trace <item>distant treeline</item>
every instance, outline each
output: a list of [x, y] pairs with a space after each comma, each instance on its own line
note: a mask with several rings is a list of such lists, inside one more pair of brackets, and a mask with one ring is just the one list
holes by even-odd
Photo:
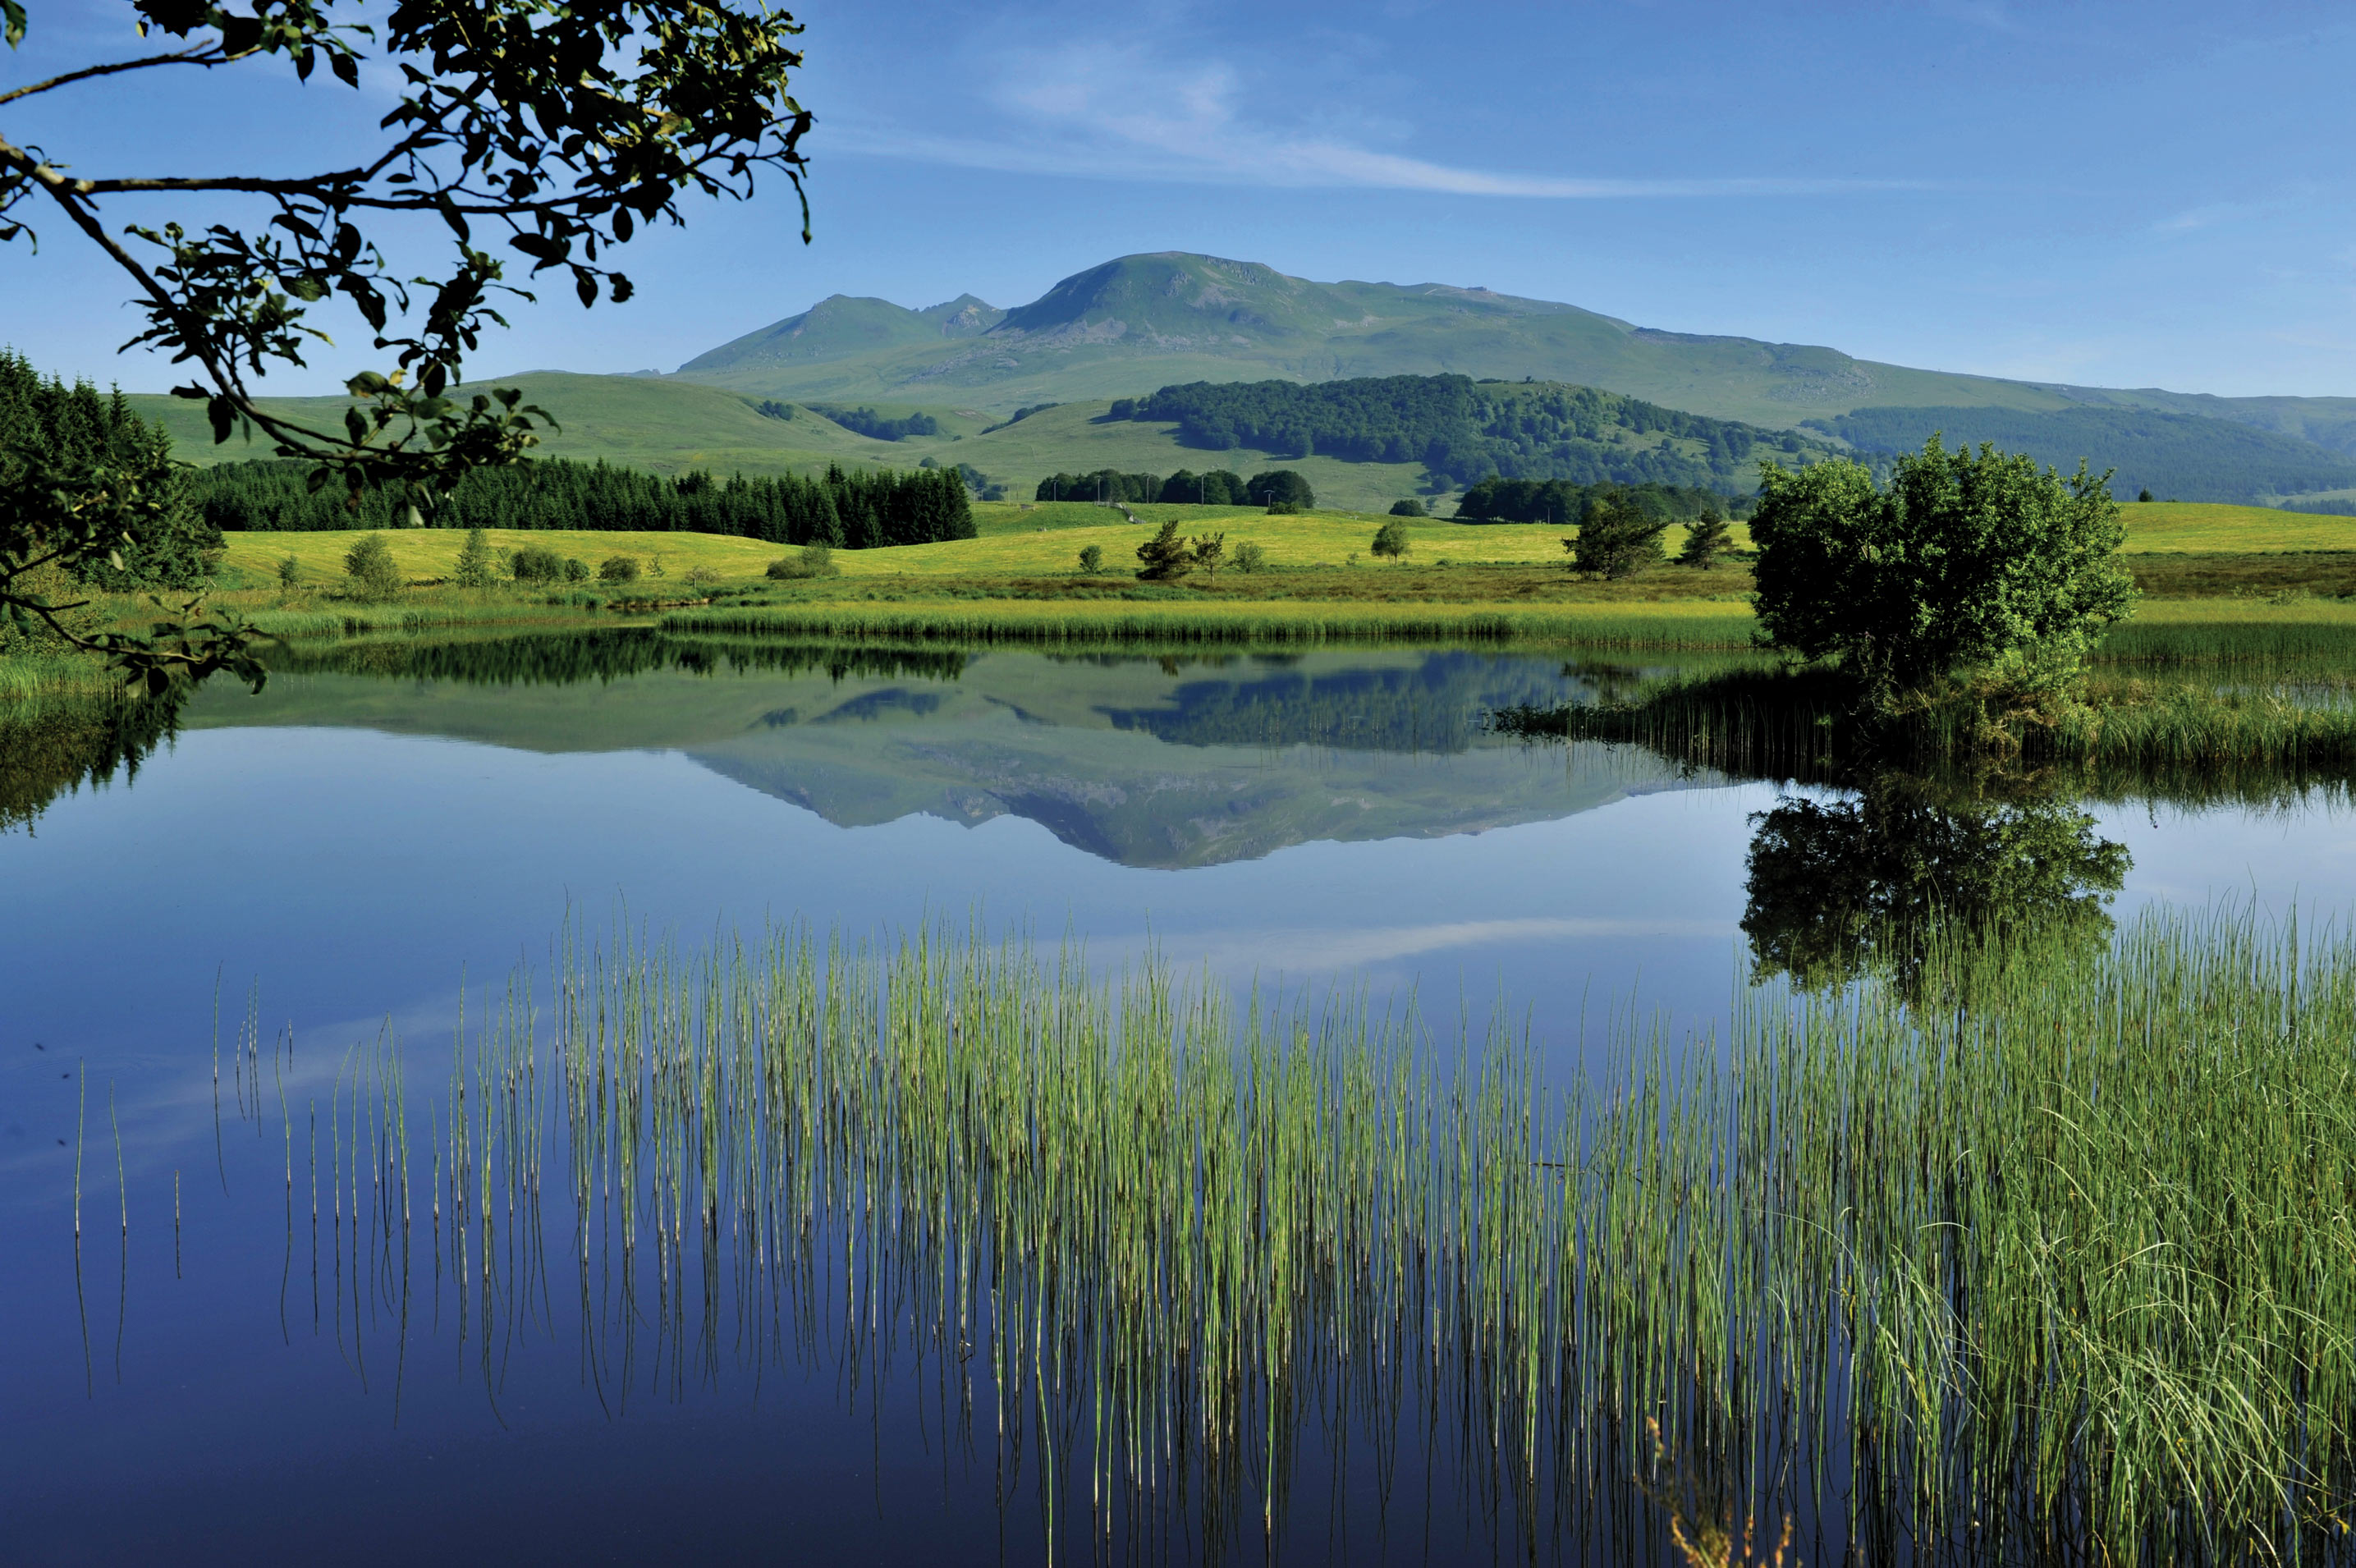
[[1733, 500], [1705, 488], [1656, 485], [1580, 485], [1566, 480], [1537, 481], [1491, 478], [1471, 487], [1461, 499], [1455, 515], [1460, 521], [1543, 522], [1569, 525], [1583, 524], [1594, 505], [1607, 500], [1652, 522], [1688, 522], [1712, 510], [1721, 517], [1747, 517], [1756, 504], [1754, 497]]
[[1303, 477], [1290, 469], [1264, 470], [1248, 480], [1224, 468], [1199, 475], [1184, 468], [1166, 478], [1149, 473], [1123, 474], [1110, 468], [1086, 474], [1059, 473], [1039, 482], [1034, 497], [1036, 500], [1101, 500], [1109, 502], [1225, 505], [1260, 505], [1274, 502], [1303, 507], [1314, 506], [1314, 491]]
[[2147, 489], [2158, 499], [2240, 503], [2279, 496], [2356, 487], [2356, 462], [2308, 441], [2225, 420], [2154, 410], [2092, 405], [2041, 412], [1969, 406], [1882, 407], [1861, 409], [1836, 418], [1808, 422], [1810, 426], [1841, 437], [1866, 455], [1917, 451], [1935, 431], [1950, 447], [1988, 442], [2071, 473], [2083, 457], [2096, 473], [2113, 467], [2112, 493], [2126, 499]]
[[928, 436], [939, 434], [939, 425], [932, 415], [919, 412], [897, 418], [880, 414], [872, 407], [847, 408], [819, 403], [807, 405], [824, 417], [843, 427], [878, 440], [897, 441], [909, 436]]
[[[430, 521], [435, 527], [698, 532], [852, 549], [975, 538], [976, 532], [966, 482], [955, 468], [852, 471], [831, 466], [821, 480], [793, 477], [719, 478], [698, 470], [671, 478], [632, 469], [555, 458], [469, 473], [436, 508]], [[192, 495], [210, 526], [227, 532], [362, 530], [402, 526], [407, 503], [379, 490], [366, 491], [353, 510], [339, 487], [312, 492], [307, 466], [279, 460], [223, 465], [195, 476]]]
[[86, 580], [107, 589], [194, 586], [209, 570], [209, 554], [220, 549], [220, 536], [186, 499], [186, 477], [170, 462], [171, 442], [162, 426], [141, 420], [119, 391], [102, 396], [86, 381], [69, 387], [57, 378], [43, 379], [27, 360], [10, 349], [0, 349], [0, 480], [16, 481], [36, 464], [53, 472], [97, 463], [137, 476], [145, 491], [167, 502], [162, 521], [135, 530], [130, 544], [117, 553], [123, 564], [102, 564], [91, 569]]
[[1176, 422], [1183, 443], [1214, 451], [1247, 447], [1292, 457], [1323, 455], [1351, 461], [1424, 464], [1436, 476], [1468, 484], [1487, 477], [1748, 490], [1757, 458], [1787, 459], [1825, 451], [1816, 439], [1684, 413], [1590, 387], [1477, 381], [1460, 375], [1401, 376], [1306, 384], [1278, 381], [1167, 386], [1147, 398], [1114, 402], [1110, 417]]

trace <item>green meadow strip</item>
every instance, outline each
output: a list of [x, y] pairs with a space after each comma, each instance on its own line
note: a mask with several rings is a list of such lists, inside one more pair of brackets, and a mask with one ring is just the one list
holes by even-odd
[[1573, 642], [1597, 647], [1716, 650], [1749, 648], [1754, 622], [1747, 611], [1730, 613], [1714, 605], [1697, 614], [1679, 607], [1648, 610], [1388, 604], [1273, 604], [1251, 601], [1212, 601], [1197, 606], [1085, 605], [1010, 600], [876, 603], [677, 611], [663, 617], [664, 629], [676, 632], [1050, 644], [1192, 643], [1320, 644], [1398, 640], [1483, 644], [1518, 641]]

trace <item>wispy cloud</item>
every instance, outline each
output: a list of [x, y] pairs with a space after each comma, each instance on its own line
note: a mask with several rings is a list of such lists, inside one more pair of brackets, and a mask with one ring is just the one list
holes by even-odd
[[998, 122], [991, 132], [953, 135], [873, 122], [831, 125], [827, 138], [842, 150], [1012, 172], [1206, 184], [1376, 188], [1537, 199], [1751, 197], [1922, 188], [1922, 182], [1806, 177], [1623, 177], [1479, 168], [1386, 149], [1330, 127], [1278, 124], [1258, 113], [1253, 84], [1232, 67], [1218, 63], [1170, 65], [1162, 52], [1143, 44], [1068, 44], [1043, 57], [1033, 52], [1002, 63], [984, 98]]

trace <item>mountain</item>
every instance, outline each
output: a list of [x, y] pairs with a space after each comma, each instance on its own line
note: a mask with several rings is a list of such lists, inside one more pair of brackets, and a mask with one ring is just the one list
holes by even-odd
[[841, 295], [690, 360], [678, 375], [757, 397], [858, 399], [1010, 412], [1023, 404], [1142, 395], [1172, 383], [1282, 379], [1302, 381], [1440, 372], [1590, 385], [1696, 413], [1783, 429], [1871, 408], [1988, 407], [2036, 413], [2091, 405], [2158, 410], [2258, 427], [2345, 454], [2356, 454], [2356, 398], [2223, 398], [2147, 389], [2087, 388], [1929, 371], [1859, 360], [1834, 348], [1686, 333], [1641, 326], [1573, 306], [1442, 284], [1322, 283], [1291, 277], [1266, 265], [1177, 252], [1120, 257], [1064, 279], [1033, 302], [1000, 313], [969, 296], [922, 311]]

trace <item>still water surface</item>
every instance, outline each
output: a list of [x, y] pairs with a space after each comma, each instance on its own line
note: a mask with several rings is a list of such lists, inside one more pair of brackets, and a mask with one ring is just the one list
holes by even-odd
[[[626, 1366], [591, 1354], [557, 1262], [492, 1348], [461, 1337], [452, 1281], [361, 1293], [291, 1219], [309, 1155], [297, 1107], [329, 1103], [354, 1042], [399, 1039], [414, 1085], [438, 1093], [461, 982], [503, 987], [519, 961], [545, 970], [558, 931], [667, 933], [682, 947], [796, 919], [856, 940], [937, 922], [1076, 945], [1108, 972], [1152, 953], [1233, 991], [1364, 994], [1377, 1011], [1415, 1004], [1442, 1046], [1502, 1005], [1558, 1074], [1578, 1071], [1617, 1015], [1657, 1016], [1678, 1033], [1715, 1026], [1748, 962], [1746, 854], [1784, 787], [1693, 775], [1631, 748], [1526, 746], [1483, 734], [1483, 711], [1608, 692], [1644, 674], [1644, 661], [1427, 650], [1200, 659], [797, 652], [761, 660], [603, 654], [572, 665], [484, 645], [426, 657], [408, 650], [199, 694], [177, 741], [127, 779], [58, 800], [30, 831], [0, 837], [0, 1563], [333, 1560], [1037, 1562], [1048, 1535], [1034, 1487], [1008, 1487], [989, 1435], [964, 1431], [938, 1374], [850, 1363], [819, 1326], [777, 1356], [729, 1311], [685, 1347], [654, 1331]], [[2356, 906], [2356, 823], [2320, 794], [2262, 808], [2092, 803], [2092, 835], [2132, 857], [2111, 909], [2234, 897], [2337, 915]], [[1475, 1485], [1413, 1460], [1350, 1461], [1328, 1440], [1301, 1452], [1273, 1552], [1286, 1562], [1487, 1562], [1497, 1556], [1656, 1556], [1665, 1547], [1640, 1520], [1578, 1547], [1497, 1519]], [[1179, 1498], [1106, 1542], [1059, 1519], [1059, 1555], [1194, 1561], [1218, 1538]], [[215, 987], [228, 1039], [254, 995], [265, 1041], [251, 1084], [231, 1069], [215, 1107]], [[78, 1152], [84, 1230], [78, 1270], [72, 1222]]]

